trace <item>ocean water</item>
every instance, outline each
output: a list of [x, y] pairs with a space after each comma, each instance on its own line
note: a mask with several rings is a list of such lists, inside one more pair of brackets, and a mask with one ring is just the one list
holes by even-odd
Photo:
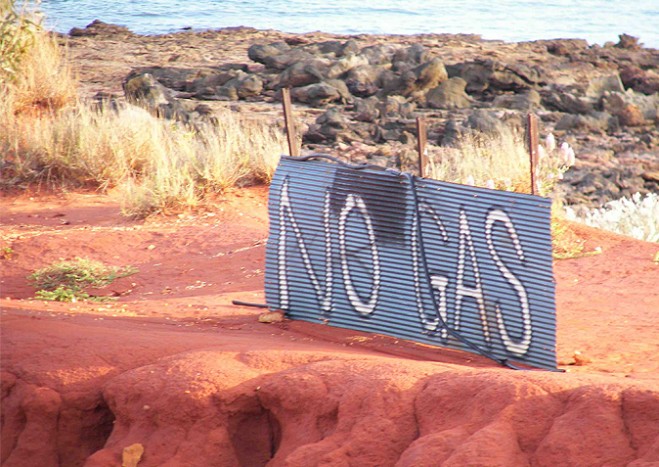
[[659, 0], [556, 0], [544, 1], [522, 0], [407, 0], [249, 0], [154, 0], [150, 1], [128, 0], [107, 1], [89, 0], [41, 0], [41, 6], [48, 28], [61, 32], [67, 32], [73, 27], [84, 27], [95, 19], [126, 26], [134, 32], [141, 34], [159, 34], [173, 32], [184, 28], [201, 29], [213, 29], [236, 26], [249, 26], [261, 29], [273, 29], [289, 32], [304, 32], [319, 31], [343, 34], [376, 33], [381, 34], [452, 33], [480, 34], [483, 38], [513, 41], [564, 38], [586, 39], [590, 44], [603, 44], [609, 41], [617, 42], [619, 34], [626, 33], [640, 38], [640, 42], [648, 47], [659, 48]]

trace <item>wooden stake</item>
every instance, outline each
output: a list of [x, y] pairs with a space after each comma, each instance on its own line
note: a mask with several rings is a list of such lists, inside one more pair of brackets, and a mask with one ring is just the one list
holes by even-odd
[[535, 195], [537, 194], [536, 179], [536, 168], [538, 161], [538, 146], [539, 142], [538, 125], [538, 118], [533, 114], [529, 113], [527, 116], [526, 135], [530, 161], [530, 171], [531, 193]]
[[297, 139], [295, 131], [295, 127], [292, 114], [292, 107], [290, 93], [290, 88], [281, 88], [285, 123], [285, 129], [286, 131], [290, 156], [297, 157], [301, 154], [297, 143]]
[[427, 157], [426, 151], [427, 135], [426, 126], [426, 122], [424, 117], [417, 117], [416, 121], [417, 129], [417, 147], [419, 158], [419, 174], [423, 179], [426, 175]]

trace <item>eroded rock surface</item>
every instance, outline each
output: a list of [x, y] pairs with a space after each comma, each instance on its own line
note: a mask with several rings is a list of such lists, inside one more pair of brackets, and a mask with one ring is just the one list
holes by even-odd
[[81, 391], [30, 384], [8, 371], [3, 377], [3, 465], [58, 465], [119, 466], [124, 448], [138, 443], [144, 446], [142, 466], [179, 465], [300, 465], [340, 464], [417, 466], [426, 465], [648, 465], [659, 460], [659, 390], [643, 383], [606, 382], [606, 378], [524, 373], [494, 368], [478, 370], [437, 363], [425, 363], [376, 357], [310, 352], [266, 351], [226, 352], [204, 348], [154, 359], [146, 365], [113, 373]]

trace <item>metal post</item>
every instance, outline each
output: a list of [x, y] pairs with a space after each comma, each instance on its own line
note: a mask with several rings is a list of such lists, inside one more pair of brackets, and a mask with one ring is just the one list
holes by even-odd
[[417, 117], [416, 121], [417, 129], [417, 147], [419, 158], [419, 174], [423, 179], [426, 175], [427, 158], [426, 149], [427, 137], [426, 126], [426, 122], [424, 117]]
[[299, 147], [297, 145], [297, 139], [295, 131], [295, 127], [292, 114], [292, 107], [290, 93], [290, 88], [281, 88], [285, 123], [285, 129], [286, 131], [290, 155], [296, 157], [300, 155]]
[[536, 179], [536, 168], [538, 161], [538, 146], [539, 142], [538, 127], [538, 118], [533, 114], [529, 113], [527, 116], [526, 135], [526, 139], [528, 147], [530, 162], [530, 173], [531, 193], [535, 195], [537, 194]]

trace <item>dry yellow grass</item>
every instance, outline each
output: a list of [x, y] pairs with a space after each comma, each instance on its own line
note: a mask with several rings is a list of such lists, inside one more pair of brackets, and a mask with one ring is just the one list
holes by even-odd
[[529, 157], [521, 135], [514, 133], [512, 129], [507, 129], [504, 133], [494, 136], [487, 136], [480, 134], [476, 137], [467, 135], [460, 138], [453, 147], [433, 147], [429, 154], [429, 178], [484, 187], [488, 187], [504, 190], [530, 193], [530, 178]]
[[31, 185], [92, 187], [104, 190], [115, 187], [121, 199], [123, 212], [128, 216], [142, 217], [152, 213], [199, 205], [208, 193], [218, 193], [233, 185], [254, 182], [269, 182], [281, 154], [286, 152], [285, 137], [280, 129], [263, 120], [250, 120], [228, 112], [217, 116], [218, 124], [204, 126], [201, 130], [170, 121], [159, 119], [136, 107], [126, 106], [114, 110], [107, 106], [101, 108], [84, 103], [77, 98], [77, 81], [55, 37], [35, 26], [14, 31], [30, 36], [12, 79], [4, 81], [0, 90], [0, 147], [2, 170], [1, 184], [3, 188]]

